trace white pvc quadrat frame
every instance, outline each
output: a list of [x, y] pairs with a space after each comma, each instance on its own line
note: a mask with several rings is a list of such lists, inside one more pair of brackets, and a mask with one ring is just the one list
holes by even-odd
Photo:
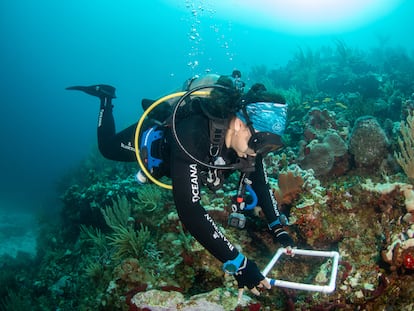
[[[335, 251], [320, 251], [312, 250], [279, 248], [272, 259], [265, 268], [262, 273], [266, 278], [269, 282], [271, 286], [275, 286], [301, 290], [312, 291], [317, 291], [325, 293], [331, 293], [335, 290], [335, 286], [338, 267], [339, 259], [339, 253]], [[299, 255], [319, 257], [329, 257], [333, 258], [330, 280], [328, 285], [318, 285], [286, 281], [282, 280], [272, 279], [266, 277], [275, 264], [282, 254], [285, 254], [289, 256]]]

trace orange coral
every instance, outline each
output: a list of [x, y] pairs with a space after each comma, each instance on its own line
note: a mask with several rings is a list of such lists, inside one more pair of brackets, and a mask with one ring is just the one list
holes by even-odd
[[278, 179], [278, 187], [274, 190], [274, 194], [278, 203], [281, 204], [291, 204], [297, 197], [302, 190], [302, 187], [304, 183], [302, 176], [298, 175], [291, 171], [286, 171], [288, 172], [283, 172], [279, 174]]

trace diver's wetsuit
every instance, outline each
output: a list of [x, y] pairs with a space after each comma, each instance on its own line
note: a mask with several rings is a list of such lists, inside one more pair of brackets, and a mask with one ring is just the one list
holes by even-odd
[[[171, 132], [167, 130], [165, 136], [169, 158], [164, 159], [170, 170], [167, 174], [172, 178], [174, 201], [181, 221], [185, 227], [210, 253], [223, 263], [234, 258], [238, 255], [238, 251], [230, 241], [222, 234], [213, 220], [200, 203], [200, 196], [201, 182], [200, 173], [204, 168], [186, 155], [176, 143]], [[133, 144], [136, 125], [131, 126], [116, 135], [112, 113], [112, 107], [110, 103], [105, 107], [101, 106], [98, 128], [98, 143], [101, 154], [110, 159], [120, 161], [136, 161], [135, 153]], [[196, 158], [205, 161], [209, 156], [210, 141], [209, 134], [208, 118], [202, 113], [191, 116], [177, 122], [176, 127], [178, 137], [187, 150]], [[253, 183], [252, 187], [258, 198], [258, 203], [262, 208], [269, 224], [273, 222], [280, 216], [277, 207], [277, 203], [267, 182], [262, 157], [256, 156], [256, 171], [249, 176]], [[224, 145], [222, 155], [227, 164], [234, 163], [238, 155], [231, 149], [227, 149]]]
[[101, 98], [101, 102], [98, 121], [98, 127], [97, 131], [98, 139], [98, 147], [102, 155], [107, 158], [115, 161], [132, 162], [136, 160], [134, 145], [134, 139], [136, 124], [132, 125], [120, 132], [116, 133], [115, 123], [112, 111], [112, 102], [111, 98], [104, 97], [106, 98]]

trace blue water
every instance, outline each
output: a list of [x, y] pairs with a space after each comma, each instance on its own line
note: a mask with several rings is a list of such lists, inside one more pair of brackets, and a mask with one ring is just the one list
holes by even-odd
[[109, 0], [16, 0], [0, 2], [0, 62], [1, 84], [0, 131], [1, 135], [0, 176], [0, 208], [33, 210], [44, 207], [59, 208], [50, 204], [56, 200], [55, 184], [61, 175], [74, 166], [96, 146], [96, 123], [98, 104], [96, 99], [80, 93], [64, 91], [65, 86], [84, 84], [107, 83], [117, 87], [117, 98], [115, 102], [115, 115], [119, 129], [136, 121], [140, 112], [141, 97], [153, 98], [173, 92], [189, 76], [206, 72], [229, 73], [237, 67], [247, 74], [252, 66], [264, 64], [270, 68], [285, 64], [298, 47], [316, 47], [331, 43], [334, 38], [341, 38], [350, 46], [367, 48], [378, 44], [378, 36], [389, 36], [391, 44], [413, 50], [414, 5], [410, 0], [402, 1], [386, 14], [355, 23], [354, 27], [339, 29], [326, 26], [318, 32], [310, 33], [289, 30], [276, 24], [264, 24], [259, 14], [239, 14], [238, 2], [234, 1], [234, 9], [215, 7], [215, 1]]

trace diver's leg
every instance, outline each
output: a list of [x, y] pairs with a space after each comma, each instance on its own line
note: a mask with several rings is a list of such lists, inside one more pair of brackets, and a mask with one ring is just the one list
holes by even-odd
[[112, 112], [113, 107], [112, 104], [112, 99], [116, 98], [115, 91], [116, 90], [114, 86], [103, 84], [97, 84], [99, 85], [83, 86], [73, 86], [65, 88], [68, 90], [75, 90], [84, 92], [90, 95], [98, 97], [100, 100], [100, 107], [97, 132], [98, 136], [98, 146], [100, 151], [106, 158], [118, 161], [135, 161], [135, 153], [133, 144], [134, 140], [135, 126], [132, 126], [118, 133], [116, 133], [114, 118]]
[[98, 138], [98, 146], [101, 154], [107, 158], [112, 160], [129, 162], [136, 161], [134, 142], [134, 138], [136, 125], [132, 125], [118, 133], [116, 133], [115, 123], [112, 111], [113, 107], [111, 98], [106, 97], [101, 99], [100, 109], [99, 113], [97, 134]]
[[111, 148], [112, 150], [111, 143], [116, 133], [115, 123], [112, 111], [113, 108], [112, 103], [112, 98], [102, 97], [100, 99], [100, 107], [98, 119], [97, 135], [98, 141], [98, 147], [100, 151], [105, 157], [112, 158], [107, 156], [112, 153]]

